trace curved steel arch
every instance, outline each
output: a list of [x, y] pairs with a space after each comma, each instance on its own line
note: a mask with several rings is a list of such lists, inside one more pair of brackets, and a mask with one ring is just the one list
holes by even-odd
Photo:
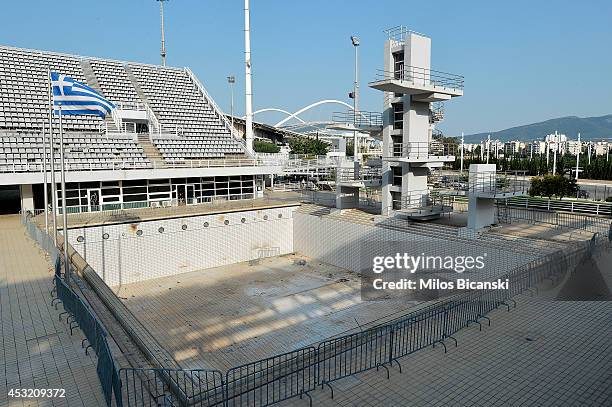
[[345, 106], [353, 110], [353, 107], [347, 103], [339, 100], [322, 100], [317, 102], [316, 102], [309, 105], [291, 114], [286, 118], [275, 124], [274, 127], [278, 127], [282, 125], [288, 121], [294, 118], [301, 120], [297, 116], [302, 113], [312, 108], [322, 104], [333, 103], [340, 104]]
[[[261, 109], [254, 112], [253, 111], [253, 115], [264, 112], [271, 111], [283, 113], [289, 116], [293, 114], [285, 110], [276, 108], [264, 108], [266, 109]], [[306, 123], [305, 121], [300, 118], [296, 115], [295, 118], [302, 123]], [[242, 119], [246, 119], [246, 116], [243, 116]]]

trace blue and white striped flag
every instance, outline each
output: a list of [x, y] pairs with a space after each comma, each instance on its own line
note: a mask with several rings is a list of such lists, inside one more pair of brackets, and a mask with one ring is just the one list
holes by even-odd
[[51, 72], [51, 83], [53, 95], [54, 114], [59, 115], [59, 106], [61, 103], [61, 115], [96, 115], [102, 117], [109, 113], [115, 108], [114, 104], [106, 99], [95, 90], [88, 86], [78, 82], [68, 76], [59, 74], [55, 72]]

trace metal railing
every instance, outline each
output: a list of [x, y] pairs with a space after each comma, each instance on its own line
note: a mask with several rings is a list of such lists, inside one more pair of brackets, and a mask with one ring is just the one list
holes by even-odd
[[511, 224], [516, 222], [523, 223], [540, 223], [557, 226], [562, 228], [583, 230], [592, 233], [598, 233], [603, 236], [609, 235], [612, 236], [612, 224], [610, 221], [610, 215], [603, 217], [594, 216], [577, 213], [559, 212], [543, 210], [526, 209], [524, 206], [515, 206], [508, 204], [508, 200], [497, 200], [497, 217], [499, 222]]
[[240, 141], [243, 147], [246, 154], [252, 154], [248, 152], [245, 146], [244, 140], [240, 137], [235, 129], [222, 111], [211, 96], [209, 94], [204, 86], [188, 67], [183, 68], [185, 71], [196, 86], [200, 91], [208, 104], [212, 107], [218, 117], [224, 124], [234, 138]]
[[[51, 302], [56, 308], [61, 303], [65, 311], [59, 314], [60, 321], [64, 315], [72, 336], [74, 328], [79, 328], [83, 333], [85, 337], [81, 344], [86, 353], [92, 348], [97, 356], [96, 370], [107, 405], [112, 406], [113, 394], [117, 397], [120, 393], [120, 383], [118, 366], [112, 354], [108, 343], [106, 330], [89, 305], [83, 301], [79, 295], [65, 282], [62, 276], [61, 256], [50, 235], [39, 229], [35, 223], [30, 221], [33, 214], [25, 211], [22, 215], [22, 221], [30, 237], [44, 250], [48, 253], [54, 266], [53, 291], [54, 296]], [[120, 400], [116, 399], [116, 404], [120, 406]]]
[[603, 203], [582, 201], [549, 199], [535, 198], [527, 196], [507, 198], [501, 201], [505, 206], [520, 207], [520, 208], [541, 210], [548, 211], [555, 211], [577, 213], [591, 215], [612, 217], [612, 203]]
[[[446, 350], [449, 339], [457, 346], [457, 342], [453, 335], [471, 324], [482, 326], [482, 320], [488, 320], [487, 314], [497, 308], [504, 306], [510, 310], [515, 296], [547, 280], [552, 280], [569, 271], [608, 242], [595, 236], [589, 241], [582, 241], [517, 267], [504, 274], [501, 279], [509, 279], [508, 290], [474, 290], [456, 294], [386, 322], [361, 331], [324, 340], [316, 344], [228, 369], [224, 376], [219, 370], [146, 369], [130, 368], [119, 370], [109, 350], [105, 332], [91, 309], [56, 275], [58, 296], [70, 314], [70, 324], [75, 323], [81, 328], [98, 355], [98, 372], [107, 404], [111, 407], [113, 399], [117, 407], [164, 405], [233, 406], [244, 405], [262, 407], [297, 397], [310, 397], [309, 393], [319, 386], [327, 386], [333, 392], [331, 383], [342, 378], [373, 369], [385, 369], [389, 376], [389, 367], [395, 363], [401, 369], [400, 358], [427, 347], [439, 345]], [[32, 227], [26, 216], [24, 221], [30, 231]], [[53, 244], [48, 236], [43, 245]]]
[[426, 214], [424, 213], [448, 213], [453, 211], [454, 196], [445, 195], [428, 190], [423, 190], [411, 191], [402, 195], [400, 200], [393, 200], [391, 209], [405, 212]]
[[387, 35], [389, 39], [398, 42], [403, 42], [406, 36], [410, 34], [414, 34], [426, 37], [425, 35], [410, 29], [402, 25], [392, 27], [383, 31]]
[[469, 173], [469, 193], [483, 194], [489, 196], [493, 196], [507, 194], [525, 194], [529, 191], [530, 181], [525, 175], [524, 171], [506, 172], [487, 171], [485, 172]]
[[464, 78], [463, 76], [416, 66], [405, 66], [400, 70], [390, 71], [379, 69], [376, 74], [375, 82], [390, 80], [398, 80], [402, 82], [408, 82], [416, 86], [435, 87], [454, 90], [464, 90]]
[[[65, 163], [65, 171], [110, 171], [148, 169], [191, 168], [208, 168], [231, 167], [252, 167], [282, 165], [278, 160], [262, 160], [246, 158], [244, 159], [221, 159], [199, 160], [177, 160], [143, 161], [128, 161], [124, 160], [100, 162], [90, 162], [83, 164]], [[43, 163], [33, 163], [19, 164], [13, 163], [0, 166], [0, 173], [14, 173], [43, 172]], [[60, 170], [59, 163], [55, 163], [55, 169]], [[50, 164], [46, 167], [50, 170]]]
[[382, 113], [378, 112], [361, 111], [355, 112], [351, 110], [343, 112], [332, 112], [332, 121], [338, 123], [348, 124], [352, 124], [358, 127], [378, 127], [383, 125]]
[[391, 160], [402, 158], [427, 160], [434, 157], [446, 157], [450, 159], [456, 157], [458, 146], [452, 143], [444, 143], [434, 141], [430, 142], [418, 142], [396, 143], [391, 143], [382, 159]]
[[[382, 168], [378, 167], [363, 167], [359, 169], [357, 181], [382, 181]], [[351, 181], [355, 180], [355, 172], [353, 168], [345, 168], [339, 167], [336, 172], [336, 176], [338, 181]]]

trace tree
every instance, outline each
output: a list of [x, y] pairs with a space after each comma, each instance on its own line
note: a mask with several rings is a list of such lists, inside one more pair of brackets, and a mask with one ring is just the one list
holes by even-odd
[[280, 151], [280, 147], [275, 144], [271, 142], [264, 141], [258, 140], [254, 140], [254, 142], [253, 147], [255, 152], [262, 153], [277, 153]]
[[561, 175], [556, 174], [554, 175], [546, 175], [542, 177], [537, 177], [532, 179], [530, 188], [528, 192], [530, 196], [545, 196], [551, 199], [553, 195], [561, 199], [565, 196], [576, 196], [579, 188], [574, 178], [567, 178]]
[[317, 155], [324, 155], [328, 152], [329, 146], [327, 143], [317, 139], [312, 139], [304, 137], [296, 137], [289, 140], [289, 144], [292, 154]]

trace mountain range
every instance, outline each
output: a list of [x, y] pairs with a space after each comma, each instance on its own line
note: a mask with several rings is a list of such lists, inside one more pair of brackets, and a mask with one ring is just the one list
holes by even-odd
[[525, 125], [518, 126], [494, 132], [484, 132], [465, 136], [465, 143], [477, 143], [486, 139], [489, 134], [492, 140], [508, 141], [512, 140], [531, 141], [529, 140], [543, 139], [547, 135], [557, 131], [568, 136], [571, 139], [576, 139], [579, 131], [583, 140], [589, 140], [607, 138], [612, 138], [612, 114], [596, 117], [582, 117], [572, 116], [562, 117]]

